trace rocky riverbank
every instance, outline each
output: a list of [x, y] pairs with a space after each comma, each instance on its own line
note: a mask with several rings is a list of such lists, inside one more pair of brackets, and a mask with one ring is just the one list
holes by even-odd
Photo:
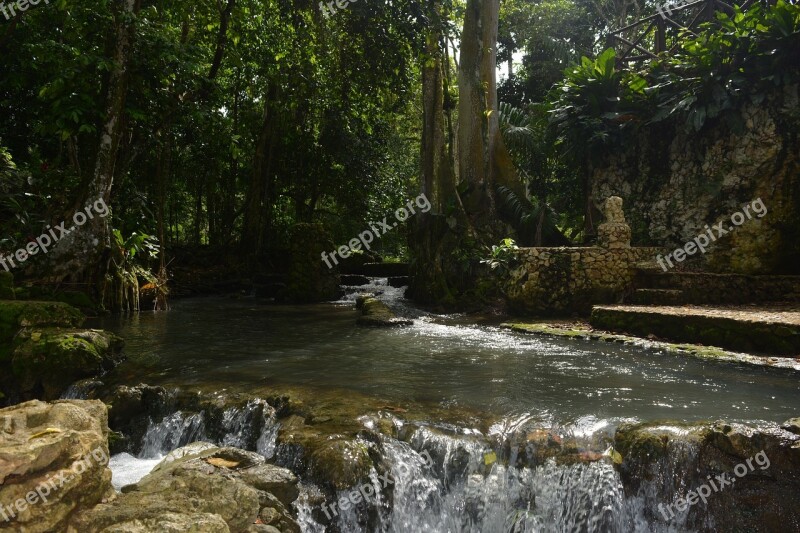
[[[338, 523], [323, 503], [335, 501], [359, 487], [375, 486], [381, 503], [360, 502], [352, 519], [368, 529], [385, 522], [393, 507], [406, 505], [411, 485], [381, 485], [374, 480], [396, 476], [405, 468], [415, 468], [413, 476], [443, 497], [467, 481], [481, 488], [499, 475], [509, 483], [518, 476], [596, 475], [616, 478], [626, 505], [638, 506], [649, 524], [702, 531], [737, 530], [770, 531], [782, 524], [800, 528], [800, 512], [792, 502], [800, 501], [800, 427], [797, 418], [780, 426], [753, 427], [722, 422], [687, 424], [669, 421], [624, 424], [611, 434], [600, 432], [588, 437], [577, 437], [561, 430], [524, 423], [497, 432], [499, 421], [479, 423], [475, 413], [461, 412], [462, 423], [430, 423], [446, 413], [420, 412], [413, 406], [390, 406], [370, 398], [310, 398], [282, 393], [261, 398], [170, 390], [148, 386], [104, 388], [96, 385], [93, 392], [111, 405], [112, 451], [138, 454], [158, 436], [164, 446], [180, 446], [198, 438], [211, 442], [195, 443], [171, 453], [146, 477], [109, 498], [107, 481], [67, 512], [67, 523], [80, 530], [102, 530], [124, 526], [126, 531], [162, 531], [155, 524], [166, 524], [185, 532], [193, 524], [202, 524], [206, 531], [298, 531], [298, 477], [320, 489], [305, 499], [305, 517], [335, 530]], [[85, 404], [96, 411], [95, 442], [102, 438], [105, 409], [99, 401], [50, 403], [32, 402], [18, 407], [16, 414], [0, 412], [4, 420], [47, 409], [61, 410]], [[697, 488], [717, 478], [737, 480], [708, 493], [704, 501], [697, 504]], [[17, 441], [57, 438], [38, 426], [16, 436]], [[757, 461], [740, 480], [739, 465], [749, 461]], [[534, 502], [534, 512], [549, 501], [541, 495]], [[423, 454], [432, 460], [427, 467], [415, 459]], [[466, 433], [458, 427], [478, 427]], [[63, 427], [47, 420], [44, 426]]]
[[298, 495], [298, 479], [291, 471], [268, 463], [262, 455], [230, 447], [220, 447], [207, 443], [196, 443], [172, 452], [142, 480], [117, 494], [112, 487], [109, 464], [107, 407], [97, 400], [69, 400], [50, 403], [33, 401], [0, 410], [0, 531], [23, 531], [34, 533], [93, 531], [125, 531], [129, 533], [145, 533], [175, 531], [266, 533], [290, 532], [299, 533], [300, 529], [288, 509]]

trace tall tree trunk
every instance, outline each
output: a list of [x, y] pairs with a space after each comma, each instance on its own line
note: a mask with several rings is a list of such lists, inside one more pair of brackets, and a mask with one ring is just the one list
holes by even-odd
[[484, 235], [492, 240], [499, 238], [504, 230], [498, 225], [494, 197], [494, 189], [502, 184], [520, 194], [524, 192], [500, 133], [496, 84], [496, 56], [499, 10], [499, 0], [468, 0], [461, 42], [461, 58], [459, 72], [459, 116], [458, 139], [459, 183], [467, 190], [463, 200], [469, 216]]
[[255, 149], [252, 178], [246, 195], [241, 244], [242, 249], [257, 254], [263, 251], [265, 230], [266, 225], [271, 223], [271, 206], [273, 199], [270, 195], [271, 189], [270, 185], [272, 160], [274, 149], [274, 123], [276, 118], [274, 111], [274, 100], [276, 96], [276, 86], [270, 82], [267, 88], [261, 127]]
[[[108, 206], [114, 179], [118, 148], [123, 134], [125, 102], [129, 78], [128, 70], [136, 28], [136, 17], [140, 8], [140, 0], [121, 0], [113, 3], [115, 26], [115, 38], [113, 64], [107, 87], [104, 124], [102, 130], [92, 179], [85, 186], [84, 193], [75, 205], [75, 212], [84, 211], [89, 206], [104, 204]], [[109, 268], [111, 243], [109, 218], [95, 215], [60, 240], [50, 254], [50, 269], [57, 280], [68, 278], [86, 283], [98, 291]], [[72, 220], [66, 219], [66, 227], [70, 227]]]
[[422, 67], [423, 125], [421, 145], [422, 159], [423, 192], [429, 199], [437, 213], [442, 213], [444, 208], [454, 195], [453, 170], [449, 160], [445, 139], [443, 56], [440, 44], [441, 34], [437, 27], [429, 31], [426, 37], [426, 53]]

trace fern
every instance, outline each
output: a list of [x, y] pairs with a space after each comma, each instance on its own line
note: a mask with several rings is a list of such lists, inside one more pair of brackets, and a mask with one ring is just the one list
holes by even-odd
[[573, 243], [563, 234], [554, 221], [554, 212], [545, 204], [534, 203], [526, 198], [518, 196], [510, 189], [504, 186], [499, 186], [496, 190], [499, 214], [513, 227], [517, 234], [518, 240], [523, 246], [566, 246]]

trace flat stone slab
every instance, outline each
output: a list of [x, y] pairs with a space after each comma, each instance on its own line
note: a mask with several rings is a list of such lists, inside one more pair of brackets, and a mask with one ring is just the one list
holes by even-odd
[[592, 327], [647, 337], [653, 336], [674, 341], [716, 346], [740, 352], [759, 353], [793, 357], [800, 357], [800, 307], [796, 304], [776, 304], [770, 305], [726, 306], [628, 306], [624, 305], [594, 306], [590, 321]]
[[592, 328], [589, 324], [582, 321], [558, 321], [536, 320], [501, 324], [500, 327], [519, 333], [540, 336], [624, 344], [657, 350], [677, 355], [694, 357], [702, 359], [728, 362], [749, 365], [782, 368], [800, 371], [800, 358], [795, 359], [782, 357], [749, 354], [707, 345], [687, 343], [677, 343], [638, 336], [610, 332], [606, 330]]

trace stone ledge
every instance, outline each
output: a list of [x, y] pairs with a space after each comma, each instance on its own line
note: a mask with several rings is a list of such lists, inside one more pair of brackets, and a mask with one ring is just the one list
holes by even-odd
[[740, 308], [652, 306], [615, 306], [595, 306], [592, 311], [590, 322], [593, 327], [647, 337], [651, 335], [675, 341], [710, 345], [733, 350], [784, 356], [798, 356], [800, 352], [800, 311], [791, 307], [746, 307]]

